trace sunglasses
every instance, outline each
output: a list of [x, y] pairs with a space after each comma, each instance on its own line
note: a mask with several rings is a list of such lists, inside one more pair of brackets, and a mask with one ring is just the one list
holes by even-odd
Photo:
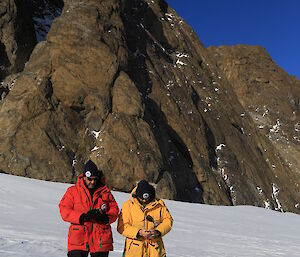
[[99, 179], [96, 177], [92, 177], [94, 178], [88, 177], [86, 177], [88, 181], [97, 181]]

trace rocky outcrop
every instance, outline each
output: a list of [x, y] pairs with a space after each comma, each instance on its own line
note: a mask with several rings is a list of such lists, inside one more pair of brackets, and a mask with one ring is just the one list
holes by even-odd
[[22, 71], [36, 43], [36, 41], [32, 17], [32, 8], [30, 0], [2, 0], [0, 4], [0, 80], [3, 80], [4, 77], [10, 74]]
[[[209, 49], [217, 60], [218, 67], [222, 70], [233, 88], [243, 106], [251, 116], [255, 124], [262, 134], [269, 138], [273, 145], [277, 150], [284, 165], [289, 167], [298, 177], [300, 173], [300, 141], [299, 137], [300, 119], [300, 82], [296, 77], [288, 75], [285, 71], [276, 65], [264, 48], [244, 45], [240, 45], [232, 47], [210, 47]], [[276, 170], [275, 164], [272, 169]]]
[[104, 171], [108, 185], [113, 189], [129, 192], [139, 179], [144, 178], [155, 184], [159, 197], [212, 204], [247, 204], [297, 212], [296, 204], [300, 201], [297, 181], [293, 173], [281, 160], [267, 137], [260, 132], [246, 108], [241, 105], [233, 87], [217, 66], [216, 60], [202, 44], [189, 26], [163, 1], [134, 1], [130, 0], [82, 1], [66, 0], [60, 17], [55, 19], [46, 40], [36, 46], [24, 71], [14, 78], [14, 85], [0, 104], [0, 170], [13, 174], [49, 180], [71, 182], [81, 172], [83, 163], [89, 157]]

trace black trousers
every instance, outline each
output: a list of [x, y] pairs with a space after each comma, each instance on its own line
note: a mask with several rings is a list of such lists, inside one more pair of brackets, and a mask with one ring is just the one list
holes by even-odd
[[[74, 251], [69, 251], [67, 255], [69, 257], [86, 257], [88, 256], [88, 252], [86, 251], [76, 250], [72, 250]], [[91, 257], [108, 257], [109, 252], [97, 252], [95, 253], [91, 253]]]

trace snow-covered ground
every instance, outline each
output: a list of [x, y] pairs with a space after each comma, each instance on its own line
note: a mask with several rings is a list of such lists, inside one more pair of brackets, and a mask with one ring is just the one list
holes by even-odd
[[[289, 213], [281, 213], [260, 208], [246, 206], [230, 207], [213, 206], [169, 201], [165, 201], [174, 219], [173, 229], [164, 239], [168, 257], [214, 257], [218, 256], [236, 257], [247, 256], [251, 257], [258, 256], [285, 256], [289, 257], [300, 256], [300, 216]], [[58, 204], [62, 196], [69, 185], [60, 183], [42, 181], [8, 175], [0, 174], [0, 257], [38, 257], [42, 256], [53, 257], [62, 257], [66, 255], [68, 224], [62, 221], [59, 214]], [[121, 257], [125, 239], [116, 232], [116, 222], [113, 226], [115, 252], [110, 252], [110, 257]], [[130, 194], [117, 192], [113, 193], [120, 207]]]

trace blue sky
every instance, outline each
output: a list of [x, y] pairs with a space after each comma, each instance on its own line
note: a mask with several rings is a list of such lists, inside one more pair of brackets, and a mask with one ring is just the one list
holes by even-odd
[[271, 56], [274, 61], [288, 73], [297, 76], [300, 80], [300, 1], [296, 0], [167, 0], [168, 4], [183, 18], [185, 19], [198, 35], [202, 43], [207, 47], [211, 45], [219, 46], [220, 45], [233, 45], [238, 44], [259, 45], [264, 47]]

